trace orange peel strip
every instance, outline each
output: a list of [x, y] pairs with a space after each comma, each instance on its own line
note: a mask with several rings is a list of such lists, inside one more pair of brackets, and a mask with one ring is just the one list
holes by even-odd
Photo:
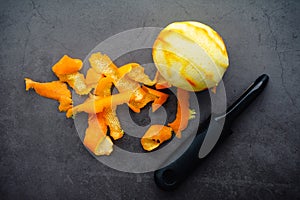
[[178, 101], [177, 106], [177, 111], [175, 120], [171, 123], [168, 124], [168, 126], [170, 126], [176, 134], [176, 137], [181, 138], [181, 131], [182, 131], [187, 127], [189, 118], [190, 117], [189, 102], [189, 92], [185, 90], [178, 88], [177, 89], [177, 97]]
[[91, 91], [92, 87], [87, 87], [86, 83], [85, 85], [85, 80], [84, 75], [78, 72], [76, 72], [76, 73], [64, 75], [58, 75], [59, 80], [63, 82], [65, 82], [69, 84], [69, 86], [73, 88], [77, 94], [81, 95], [85, 95], [89, 93]]
[[[89, 125], [86, 131], [85, 140], [84, 144], [96, 155], [109, 155], [113, 150], [113, 144], [109, 136], [106, 136], [107, 132], [107, 126], [109, 126], [110, 131], [111, 135], [115, 140], [123, 136], [123, 131], [121, 127], [115, 111], [115, 106], [111, 108], [104, 108], [103, 112], [100, 112], [96, 114], [89, 114]], [[111, 95], [112, 80], [108, 77], [103, 77], [105, 78], [100, 79], [97, 87], [94, 92], [96, 96], [91, 96], [91, 98], [101, 98], [106, 97]], [[96, 120], [95, 118], [96, 115]]]
[[137, 82], [143, 83], [144, 84], [150, 86], [154, 85], [157, 82], [154, 80], [152, 81], [149, 77], [149, 76], [145, 74], [144, 69], [140, 64], [136, 63], [129, 63], [119, 68], [119, 72], [121, 76], [127, 75], [126, 76], [129, 78]]
[[116, 108], [114, 107], [110, 108], [105, 108], [103, 112], [105, 117], [105, 121], [106, 123], [109, 127], [110, 132], [110, 136], [115, 140], [119, 139], [123, 137], [124, 133], [123, 129], [121, 127], [120, 122], [117, 116], [116, 112]]
[[118, 81], [119, 77], [118, 68], [111, 60], [108, 56], [99, 52], [95, 53], [94, 53], [89, 57], [89, 61], [91, 66], [98, 74], [102, 74], [111, 78], [115, 81]]
[[172, 137], [172, 128], [162, 125], [153, 125], [149, 127], [149, 128], [141, 139], [141, 142], [143, 149], [147, 151], [151, 151], [158, 147], [159, 145], [168, 140]]
[[52, 70], [57, 76], [60, 75], [72, 74], [77, 72], [82, 68], [83, 64], [81, 60], [80, 59], [76, 59], [72, 58], [67, 55], [64, 55], [52, 68]]
[[94, 91], [94, 94], [99, 97], [103, 98], [104, 97], [111, 96], [111, 89], [113, 82], [114, 81], [110, 78], [108, 77], [104, 77], [100, 79], [99, 79], [98, 83]]
[[106, 97], [102, 98], [100, 98], [96, 96], [91, 98], [92, 97], [90, 97], [84, 102], [68, 110], [66, 115], [68, 118], [75, 114], [79, 112], [93, 113], [97, 113], [102, 112], [104, 108], [109, 107], [120, 105], [128, 102], [132, 94], [131, 90], [126, 92], [120, 93]]
[[102, 155], [110, 155], [110, 154], [113, 150], [113, 144], [111, 140], [108, 136], [106, 136], [107, 131], [107, 127], [104, 121], [104, 117], [102, 113], [98, 113], [97, 115], [95, 114], [89, 114], [88, 123], [88, 127], [86, 130], [85, 136], [83, 142], [85, 146], [97, 156]]
[[36, 82], [28, 78], [25, 78], [26, 91], [27, 91], [32, 88], [36, 91], [35, 92], [41, 96], [56, 100], [60, 103], [59, 107], [59, 111], [65, 111], [69, 110], [72, 106], [72, 104], [71, 93], [66, 84], [60, 81], [55, 81], [51, 82], [43, 83]]
[[81, 95], [85, 95], [89, 93], [90, 92], [92, 88], [86, 86], [84, 75], [78, 72], [82, 67], [83, 64], [81, 60], [79, 59], [72, 58], [66, 55], [64, 55], [52, 68], [52, 70], [59, 79], [60, 81], [65, 82], [69, 84], [69, 86], [73, 88], [77, 94]]
[[154, 112], [163, 105], [166, 101], [169, 95], [159, 91], [149, 88], [145, 86], [143, 86], [141, 87], [149, 93], [155, 96], [157, 98], [155, 98], [153, 103], [152, 104], [152, 111]]
[[85, 82], [87, 86], [87, 87], [91, 88], [95, 88], [97, 85], [99, 80], [103, 77], [105, 76], [102, 74], [97, 73], [97, 71], [93, 68], [89, 68], [87, 72]]
[[[118, 118], [116, 112], [116, 106], [111, 106], [113, 107], [108, 107], [104, 108], [103, 113], [104, 118], [105, 122], [109, 127], [110, 132], [110, 136], [115, 140], [120, 139], [124, 134], [124, 133], [123, 129], [122, 129]], [[94, 92], [98, 97], [106, 97], [111, 96], [111, 89], [113, 80], [112, 79], [108, 77], [103, 77], [105, 78], [100, 79], [98, 84]]]
[[151, 94], [147, 91], [142, 88], [138, 88], [133, 94], [128, 105], [134, 112], [139, 113], [141, 108], [142, 108], [150, 102], [155, 100], [156, 98], [155, 96]]

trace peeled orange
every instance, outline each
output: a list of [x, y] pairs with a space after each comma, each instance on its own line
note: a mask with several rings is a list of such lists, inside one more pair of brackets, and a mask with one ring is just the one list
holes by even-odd
[[183, 89], [191, 91], [199, 91], [216, 86], [217, 86], [221, 79], [229, 64], [228, 56], [224, 42], [218, 33], [208, 26], [199, 22], [186, 21], [184, 22], [174, 22], [163, 29], [159, 34], [154, 43], [152, 53], [154, 62], [159, 72], [170, 84]]

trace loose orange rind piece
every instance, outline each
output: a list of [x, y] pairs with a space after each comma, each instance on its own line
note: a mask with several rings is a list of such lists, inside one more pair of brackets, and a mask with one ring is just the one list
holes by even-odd
[[91, 91], [92, 87], [88, 87], [85, 82], [85, 79], [83, 74], [79, 73], [79, 71], [82, 67], [83, 64], [81, 60], [79, 59], [72, 58], [66, 55], [64, 55], [52, 68], [52, 70], [59, 79], [60, 81], [68, 83], [70, 87], [74, 89], [77, 94], [81, 95], [85, 95], [89, 93]]
[[154, 101], [156, 97], [153, 95], [149, 93], [142, 88], [139, 88], [133, 92], [128, 105], [134, 112], [139, 113], [141, 108], [145, 107], [149, 102]]
[[72, 58], [67, 55], [64, 55], [52, 68], [52, 70], [57, 76], [60, 75], [72, 74], [77, 72], [82, 68], [83, 64], [81, 60], [80, 59], [76, 59]]
[[68, 110], [67, 114], [66, 115], [68, 118], [80, 112], [93, 113], [97, 113], [102, 112], [104, 108], [120, 105], [125, 103], [129, 102], [130, 96], [131, 98], [132, 92], [130, 91], [126, 92], [125, 92], [112, 95], [107, 97], [102, 98], [96, 97], [98, 96], [94, 97], [91, 98], [91, 96], [84, 102]]
[[103, 155], [100, 150], [101, 144], [104, 140], [106, 136], [107, 128], [106, 124], [105, 124], [102, 116], [97, 115], [93, 114], [89, 114], [88, 122], [88, 126], [85, 132], [83, 143], [88, 149], [96, 155]]
[[109, 136], [105, 136], [104, 140], [101, 142], [95, 152], [95, 155], [99, 156], [102, 155], [110, 155], [112, 153], [113, 149], [113, 142], [112, 142], [110, 137]]
[[[111, 106], [113, 107], [108, 107], [104, 108], [103, 113], [103, 118], [108, 126], [110, 131], [110, 136], [115, 140], [120, 139], [124, 134], [124, 133], [123, 129], [122, 129], [118, 118], [116, 112], [116, 106]], [[107, 77], [104, 77], [100, 79], [94, 93], [98, 97], [106, 97], [111, 96], [111, 89], [113, 80], [111, 78]]]
[[87, 87], [91, 88], [95, 88], [97, 85], [99, 80], [103, 77], [104, 77], [104, 75], [100, 73], [96, 73], [98, 72], [93, 68], [89, 68], [86, 75], [85, 82], [87, 86]]
[[74, 89], [77, 94], [81, 95], [85, 95], [89, 93], [91, 91], [92, 87], [89, 87], [86, 85], [84, 75], [78, 72], [76, 72], [76, 73], [64, 75], [58, 75], [58, 77], [60, 81], [68, 83], [70, 87]]
[[159, 145], [168, 140], [172, 137], [172, 128], [162, 125], [151, 125], [149, 129], [146, 131], [145, 135], [141, 138], [141, 142], [143, 149], [147, 151], [151, 151], [157, 148]]
[[26, 91], [27, 91], [32, 88], [36, 91], [35, 92], [41, 96], [53, 99], [59, 101], [60, 105], [59, 106], [59, 110], [62, 111], [68, 111], [72, 106], [71, 92], [68, 89], [66, 84], [60, 81], [55, 81], [44, 83], [42, 83], [36, 82], [28, 78], [25, 78]]
[[178, 138], [181, 138], [181, 131], [182, 131], [186, 128], [188, 124], [188, 120], [190, 119], [189, 98], [189, 92], [183, 89], [177, 88], [177, 100], [178, 98], [177, 107], [177, 111], [175, 120], [171, 123], [168, 124], [173, 130]]
[[142, 66], [137, 63], [129, 63], [119, 68], [119, 72], [121, 76], [125, 76], [125, 75], [129, 78], [137, 82], [150, 86], [154, 85], [156, 83], [155, 80], [151, 80], [148, 75], [145, 74], [144, 69]]
[[97, 86], [95, 87], [94, 94], [99, 97], [103, 98], [104, 97], [111, 96], [111, 90], [113, 82], [113, 80], [109, 77], [102, 77], [104, 78], [99, 79]]
[[108, 56], [99, 52], [95, 53], [94, 53], [90, 56], [89, 61], [91, 66], [98, 74], [102, 74], [111, 78], [115, 81], [117, 81], [119, 78], [118, 68], [117, 67], [111, 60]]
[[148, 92], [147, 93], [151, 94], [155, 96], [154, 102], [152, 104], [152, 111], [154, 112], [159, 108], [166, 102], [169, 95], [159, 91], [149, 88], [145, 86], [141, 87]]
[[104, 109], [103, 114], [105, 119], [105, 123], [108, 125], [110, 132], [110, 136], [115, 140], [117, 140], [123, 137], [124, 133], [123, 129], [121, 127], [120, 122], [117, 116], [116, 112], [116, 108], [112, 107], [114, 108], [105, 108], [105, 111]]

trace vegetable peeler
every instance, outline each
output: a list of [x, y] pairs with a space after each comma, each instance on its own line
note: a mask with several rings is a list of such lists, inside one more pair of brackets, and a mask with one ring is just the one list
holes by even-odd
[[[231, 126], [238, 115], [244, 111], [264, 89], [268, 82], [269, 77], [265, 73], [257, 78], [253, 84], [227, 109], [225, 113], [217, 115], [218, 114], [213, 114], [200, 126], [194, 139], [190, 146], [188, 148], [180, 157], [170, 164], [162, 168], [155, 171], [154, 174], [155, 183], [156, 183], [158, 187], [164, 190], [172, 190], [178, 187], [186, 178], [203, 160], [207, 158], [210, 153], [226, 138], [232, 133]], [[223, 125], [222, 129], [221, 134], [217, 135], [214, 133], [215, 127], [218, 127]], [[223, 124], [219, 123], [223, 120]]]

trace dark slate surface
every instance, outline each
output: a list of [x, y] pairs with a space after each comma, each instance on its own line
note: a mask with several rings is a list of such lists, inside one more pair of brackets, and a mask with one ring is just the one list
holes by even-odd
[[[122, 2], [114, 1], [11, 1], [1, 0], [0, 9], [0, 77], [1, 111], [0, 124], [1, 128], [0, 141], [0, 199], [156, 199], [160, 198], [189, 199], [299, 199], [300, 90], [299, 84], [300, 78], [299, 13], [300, 1], [257, 1], [253, 0], [233, 1], [126, 1]], [[56, 80], [50, 68], [64, 53], [74, 57], [83, 58], [97, 44], [108, 37], [125, 30], [145, 26], [164, 27], [172, 21], [197, 20], [210, 25], [221, 34], [227, 45], [231, 64], [224, 78], [227, 91], [228, 102], [232, 102], [256, 77], [263, 73], [270, 74], [270, 82], [265, 91], [237, 121], [233, 128], [235, 133], [213, 156], [200, 166], [178, 190], [166, 193], [157, 188], [154, 182], [152, 173], [133, 174], [116, 171], [100, 163], [87, 152], [77, 135], [73, 121], [65, 118], [64, 114], [57, 111], [57, 102], [37, 96], [34, 92], [25, 92], [23, 78], [28, 77], [40, 81]]]

